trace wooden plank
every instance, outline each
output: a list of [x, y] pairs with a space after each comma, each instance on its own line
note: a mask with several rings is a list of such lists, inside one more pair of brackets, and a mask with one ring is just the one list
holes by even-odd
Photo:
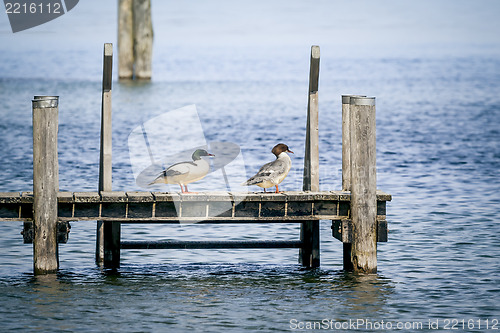
[[100, 192], [75, 192], [73, 193], [74, 197], [74, 202], [77, 203], [100, 203], [101, 201], [101, 197], [99, 193]]
[[180, 201], [180, 194], [176, 193], [160, 192], [152, 192], [153, 197], [156, 202], [167, 202]]
[[391, 195], [384, 192], [380, 190], [377, 190], [376, 194], [378, 202], [379, 201], [390, 201], [392, 200], [392, 196]]
[[203, 195], [197, 194], [183, 194], [180, 196], [181, 200], [181, 207], [179, 217], [188, 217], [197, 219], [207, 217], [208, 215], [208, 210], [207, 197]]
[[234, 198], [231, 193], [217, 191], [219, 192], [210, 192], [206, 193], [207, 197], [207, 201], [208, 217], [220, 217], [231, 218], [233, 213], [234, 203], [235, 203]]
[[384, 219], [377, 219], [377, 242], [388, 242], [388, 228], [387, 221]]
[[303, 244], [298, 240], [287, 240], [283, 241], [279, 240], [249, 241], [180, 241], [170, 240], [168, 241], [125, 241], [121, 242], [121, 248], [124, 249], [240, 249], [277, 248], [300, 248]]
[[151, 192], [127, 192], [126, 194], [129, 202], [128, 206], [128, 210], [127, 217], [130, 218], [136, 218], [153, 217], [154, 197]]
[[376, 211], [377, 207], [376, 186], [376, 140], [375, 117], [375, 97], [355, 97], [350, 99], [350, 122], [351, 160], [351, 214], [353, 229], [351, 256], [352, 265], [355, 272], [366, 273], [375, 273], [377, 269]]
[[101, 210], [100, 217], [106, 217], [127, 218], [127, 205], [122, 203], [128, 202], [128, 198], [125, 192], [119, 191], [105, 192], [107, 191], [100, 191], [101, 201]]
[[320, 53], [320, 47], [314, 44], [311, 48], [310, 66], [309, 83], [309, 92], [314, 92], [319, 90], [319, 75]]
[[145, 202], [154, 202], [155, 198], [151, 192], [126, 192], [126, 195], [128, 199], [128, 202], [140, 202], [138, 203]]
[[17, 203], [21, 203], [21, 196], [19, 192], [0, 192], [0, 202], [1, 204], [8, 203], [14, 204]]
[[[350, 191], [324, 191], [320, 192], [306, 191], [288, 191], [277, 194], [269, 192], [265, 193], [261, 192], [254, 193], [238, 192], [202, 192], [195, 194], [184, 194], [164, 192], [140, 192], [104, 191], [105, 200], [115, 200], [114, 197], [122, 197], [121, 201], [126, 201], [125, 196], [129, 202], [154, 202], [183, 200], [186, 201], [196, 201], [200, 200], [207, 201], [261, 201], [280, 202], [325, 200], [338, 201], [350, 201], [351, 195]], [[73, 203], [77, 202], [101, 202], [101, 193], [94, 191], [87, 192], [58, 192], [57, 196], [59, 202]], [[0, 204], [5, 203], [33, 203], [34, 199], [33, 192], [0, 192]], [[376, 195], [377, 200], [383, 202], [392, 200], [392, 196], [378, 189]]]
[[351, 176], [350, 153], [350, 132], [349, 134], [350, 126], [350, 115], [349, 111], [350, 99], [351, 95], [342, 95], [341, 100], [342, 98], [342, 190], [347, 191], [351, 191]]
[[57, 215], [58, 169], [57, 135], [58, 129], [58, 99], [47, 99], [41, 98], [32, 100], [33, 116], [33, 186], [34, 200], [33, 204], [34, 232], [33, 257], [34, 257], [34, 275], [55, 273], [59, 267], [57, 239]]
[[100, 213], [100, 202], [101, 198], [98, 192], [74, 192], [74, 212], [73, 216], [78, 219], [88, 217], [94, 218], [99, 217]]
[[58, 203], [73, 203], [74, 201], [74, 197], [73, 192], [61, 192], [60, 190], [57, 194]]
[[309, 96], [307, 120], [306, 139], [306, 148], [304, 158], [304, 176], [303, 191], [319, 191], [319, 123], [318, 112], [319, 108], [318, 103], [318, 91], [310, 92]]
[[265, 197], [269, 200], [273, 200], [273, 198], [277, 198], [277, 200], [281, 200], [281, 198], [285, 195], [281, 193], [275, 193], [269, 192], [271, 193], [255, 192], [232, 192], [229, 194], [233, 197], [234, 201], [241, 202], [239, 201], [254, 202], [259, 202]]
[[[147, 218], [147, 222], [155, 223], [160, 221], [178, 218], [174, 198], [178, 198], [176, 203], [201, 203], [201, 208], [205, 213], [205, 204], [209, 207], [208, 217], [213, 218], [219, 217], [225, 221], [232, 219], [240, 220], [250, 218], [264, 220], [268, 218], [286, 220], [295, 220], [309, 216], [313, 219], [330, 219], [346, 217], [350, 216], [350, 192], [333, 191], [325, 192], [305, 192], [301, 191], [278, 194], [270, 193], [253, 193], [247, 197], [242, 193], [201, 193], [194, 195], [181, 195], [174, 193], [128, 192], [116, 191], [112, 192], [58, 192], [58, 215], [60, 219], [69, 220], [96, 220], [107, 215], [101, 211], [112, 210], [121, 211], [118, 215], [110, 214], [106, 220], [111, 221], [124, 220], [132, 218]], [[10, 194], [1, 194], [4, 203], [0, 202], [0, 212], [12, 202], [18, 202], [21, 207], [21, 216], [12, 217], [10, 212], [7, 216], [0, 214], [0, 219], [8, 221], [32, 220], [33, 192], [25, 192], [21, 194], [14, 192]], [[381, 191], [377, 191], [377, 220], [386, 219], [386, 201], [381, 200], [391, 199], [391, 196]], [[236, 210], [237, 214], [233, 218], [232, 211], [233, 203], [239, 203], [234, 200], [242, 200]], [[131, 212], [140, 210], [144, 212], [134, 216]], [[114, 220], [112, 216], [122, 217]], [[224, 214], [216, 214], [222, 210]], [[197, 217], [204, 216], [201, 212]], [[156, 215], [151, 215], [153, 209]], [[128, 205], [128, 216], [126, 213]]]
[[309, 268], [320, 267], [320, 240], [319, 225], [319, 221], [308, 221], [301, 224], [300, 238], [304, 246], [299, 250], [299, 260], [302, 265]]
[[303, 190], [308, 191], [319, 191], [319, 143], [318, 128], [319, 126], [318, 109], [319, 67], [320, 57], [320, 51], [319, 46], [312, 46], [311, 49], [309, 82], [308, 99], [307, 112], [306, 135], [306, 139], [304, 161], [304, 177]]
[[11, 219], [20, 219], [20, 212], [21, 196], [19, 192], [0, 192], [0, 217]]
[[25, 220], [26, 219], [32, 220], [33, 218], [33, 207], [34, 197], [33, 192], [22, 192], [21, 195], [21, 210], [20, 208], [21, 219]]
[[112, 67], [113, 52], [111, 43], [104, 43], [103, 75], [102, 99], [101, 118], [101, 126], [100, 149], [99, 181], [99, 191], [112, 191], [112, 122], [111, 99], [111, 89]]
[[156, 223], [174, 224], [181, 223], [191, 223], [196, 222], [201, 224], [214, 223], [227, 224], [250, 223], [300, 223], [312, 220], [327, 220], [343, 218], [343, 216], [330, 215], [306, 216], [292, 216], [254, 217], [253, 216], [241, 217], [226, 217], [220, 216], [210, 217], [203, 217], [201, 220], [199, 216], [183, 217], [179, 217], [177, 215], [170, 217], [162, 217], [160, 216], [144, 218], [133, 218], [129, 217], [125, 218], [121, 218], [98, 216], [74, 217], [75, 218], [63, 217], [59, 217], [59, 221], [94, 221], [98, 219], [105, 221], [136, 224], [137, 223], [155, 224]]
[[[353, 233], [353, 224], [351, 219], [342, 219], [340, 220], [332, 220], [332, 233], [333, 237], [340, 241], [344, 243], [352, 243], [354, 238]], [[376, 229], [377, 237], [376, 235], [377, 242], [388, 242], [388, 234], [387, 221], [383, 219], [376, 219]]]
[[35, 193], [27, 191], [29, 192], [22, 192], [21, 195], [21, 203], [31, 203], [31, 205], [34, 201], [34, 194]]
[[128, 202], [128, 197], [126, 193], [127, 192], [119, 191], [100, 191], [99, 194], [101, 198], [100, 202], [105, 203], [121, 203]]
[[74, 197], [72, 192], [58, 192], [57, 197], [58, 195], [58, 217], [72, 217], [73, 215], [73, 211]]
[[[112, 197], [112, 109], [112, 77], [113, 47], [111, 43], [104, 43], [102, 99], [100, 150], [99, 181], [98, 189], [101, 193], [102, 199], [108, 202], [101, 205], [101, 216], [118, 217], [126, 217], [126, 208], [124, 209], [118, 203], [126, 201], [126, 197], [125, 193], [118, 193], [116, 197]], [[96, 231], [96, 260], [97, 264], [110, 268], [115, 268], [119, 266], [120, 223], [98, 221]]]

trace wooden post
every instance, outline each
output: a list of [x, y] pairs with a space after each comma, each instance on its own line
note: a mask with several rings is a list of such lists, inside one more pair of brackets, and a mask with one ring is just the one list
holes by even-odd
[[375, 273], [377, 269], [377, 227], [376, 218], [377, 210], [376, 187], [376, 135], [375, 112], [375, 97], [350, 97], [350, 104], [351, 178], [351, 213], [353, 232], [351, 252], [351, 260], [352, 268], [355, 272], [368, 273]]
[[359, 95], [342, 95], [342, 191], [351, 191], [351, 176], [350, 145], [351, 147], [350, 138], [350, 101], [351, 97], [366, 97]]
[[[311, 50], [310, 69], [308, 100], [307, 116], [306, 137], [304, 164], [303, 191], [319, 191], [319, 134], [318, 129], [319, 125], [318, 112], [319, 114], [318, 99], [320, 51], [319, 46], [312, 46]], [[301, 224], [301, 240], [304, 244], [299, 253], [299, 260], [302, 265], [311, 268], [320, 266], [320, 244], [319, 221], [315, 221], [306, 221]]]
[[133, 14], [132, 10], [133, 0], [119, 0], [118, 6], [118, 73], [119, 79], [133, 79], [134, 65], [134, 46], [133, 23]]
[[119, 79], [129, 79], [150, 80], [152, 75], [151, 65], [152, 59], [153, 33], [151, 14], [151, 0], [119, 0], [118, 19], [118, 54], [119, 52], [118, 73]]
[[150, 80], [152, 75], [151, 66], [153, 39], [153, 33], [151, 15], [151, 0], [134, 0], [133, 8], [134, 18], [134, 42], [135, 74], [135, 78], [141, 80]]
[[[350, 122], [350, 99], [353, 97], [366, 97], [359, 95], [342, 95], [342, 191], [351, 191], [351, 161]], [[344, 270], [349, 271], [353, 270], [351, 259], [351, 253], [352, 243], [343, 243], [343, 262]]]
[[[100, 147], [99, 184], [99, 191], [104, 192], [108, 192], [112, 191], [112, 120], [111, 99], [112, 77], [112, 61], [113, 55], [111, 43], [105, 43], [104, 48], [103, 75], [102, 98], [101, 132]], [[120, 255], [120, 222], [109, 222], [97, 221], [96, 249], [96, 262], [100, 265], [104, 265], [104, 267], [114, 268], [119, 267]]]
[[34, 258], [34, 275], [55, 273], [59, 267], [57, 237], [57, 225], [58, 161], [57, 143], [58, 121], [58, 97], [52, 96], [38, 96], [32, 101], [33, 121], [33, 181], [34, 203], [33, 208], [34, 230], [33, 252]]

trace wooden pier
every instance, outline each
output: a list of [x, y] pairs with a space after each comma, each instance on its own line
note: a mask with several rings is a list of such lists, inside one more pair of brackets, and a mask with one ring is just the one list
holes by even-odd
[[[332, 228], [336, 238], [348, 242], [353, 239], [350, 217], [350, 193], [339, 191], [317, 192], [249, 193], [207, 192], [196, 194], [188, 194], [157, 192], [114, 192], [59, 192], [57, 196], [57, 215], [59, 242], [66, 242], [69, 229], [66, 223], [81, 221], [101, 221], [136, 224], [141, 223], [164, 223], [171, 224], [196, 223], [201, 225], [211, 223], [241, 224], [268, 223], [303, 223], [311, 221], [328, 220], [333, 221]], [[297, 248], [307, 251], [305, 240], [275, 241], [271, 240], [214, 242], [184, 241], [151, 242], [145, 241], [130, 242], [118, 238], [112, 242], [121, 246], [113, 250], [114, 254], [119, 256], [119, 249], [200, 248]], [[25, 243], [33, 243], [33, 220], [34, 192], [13, 193], [0, 193], [0, 221], [25, 221], [23, 232]], [[386, 202], [392, 199], [390, 195], [379, 191], [377, 195], [377, 241], [387, 241]], [[210, 212], [221, 213], [221, 207], [224, 212], [218, 215]]]
[[[34, 274], [53, 274], [59, 267], [58, 244], [67, 242], [71, 222], [84, 221], [97, 221], [96, 248], [96, 263], [108, 268], [119, 268], [121, 249], [166, 249], [299, 248], [299, 261], [303, 267], [313, 268], [320, 266], [320, 220], [327, 220], [332, 222], [332, 235], [343, 243], [344, 269], [364, 273], [377, 272], [377, 242], [386, 242], [388, 238], [386, 214], [386, 203], [392, 199], [390, 195], [376, 189], [375, 132], [375, 98], [349, 95], [342, 96], [343, 140], [342, 191], [320, 191], [319, 187], [318, 114], [319, 48], [312, 46], [306, 133], [303, 190], [280, 193], [210, 192], [197, 193], [133, 192], [112, 191], [111, 166], [111, 106], [112, 44], [105, 44], [104, 54], [99, 182], [97, 192], [59, 192], [57, 150], [58, 96], [35, 96], [32, 102], [33, 112], [33, 137], [34, 183], [33, 192], [18, 192], [0, 193], [0, 221], [24, 221], [23, 232], [24, 243], [33, 243]], [[212, 223], [252, 224], [257, 223], [299, 223], [301, 227], [299, 238], [288, 240], [222, 241], [193, 241], [189, 240], [161, 241], [129, 241], [120, 239], [122, 223], [167, 223], [172, 224], [197, 223], [202, 231], [203, 224]]]

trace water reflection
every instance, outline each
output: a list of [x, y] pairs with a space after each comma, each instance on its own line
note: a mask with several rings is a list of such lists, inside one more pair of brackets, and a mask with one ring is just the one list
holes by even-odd
[[343, 305], [348, 313], [353, 317], [360, 318], [368, 313], [372, 316], [376, 315], [381, 316], [386, 315], [386, 306], [388, 298], [390, 298], [394, 288], [392, 281], [380, 275], [376, 274], [363, 275], [347, 272], [340, 272], [332, 282], [334, 289], [346, 293], [346, 296], [343, 300]]

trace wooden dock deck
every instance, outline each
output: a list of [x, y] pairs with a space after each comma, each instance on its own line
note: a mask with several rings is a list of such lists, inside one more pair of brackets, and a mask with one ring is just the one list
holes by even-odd
[[[115, 269], [120, 267], [120, 249], [146, 249], [299, 248], [299, 264], [308, 268], [318, 267], [320, 263], [320, 220], [332, 220], [332, 235], [343, 242], [344, 269], [365, 273], [375, 273], [377, 269], [377, 242], [387, 242], [386, 202], [392, 199], [389, 194], [377, 190], [376, 173], [376, 143], [375, 98], [352, 95], [342, 95], [342, 191], [319, 191], [319, 120], [318, 116], [319, 46], [312, 46], [304, 159], [304, 173], [302, 190], [280, 193], [214, 192], [192, 193], [136, 192], [112, 191], [111, 93], [112, 61], [112, 45], [107, 42], [104, 46], [99, 181], [96, 192], [60, 192], [57, 140], [59, 96], [35, 96], [32, 101], [33, 117], [33, 192], [16, 192], [0, 193], [0, 221], [23, 221], [23, 237], [25, 243], [33, 243], [34, 274], [53, 274], [59, 269], [58, 244], [67, 242], [71, 221], [96, 221], [96, 264]], [[171, 224], [194, 223], [296, 223], [300, 224], [300, 239], [285, 240], [213, 241], [175, 240], [171, 241], [128, 241], [120, 239], [122, 223], [167, 223]]]
[[[252, 193], [238, 192], [203, 192], [196, 194], [188, 194], [157, 192], [129, 192], [114, 191], [110, 192], [58, 192], [58, 221], [109, 221], [125, 223], [289, 223], [316, 220], [335, 220], [348, 219], [350, 215], [350, 192], [339, 191], [317, 192]], [[34, 197], [32, 192], [8, 192], [0, 194], [0, 221], [32, 221]], [[391, 195], [378, 190], [377, 197], [377, 220], [386, 220], [386, 202], [391, 200]]]

